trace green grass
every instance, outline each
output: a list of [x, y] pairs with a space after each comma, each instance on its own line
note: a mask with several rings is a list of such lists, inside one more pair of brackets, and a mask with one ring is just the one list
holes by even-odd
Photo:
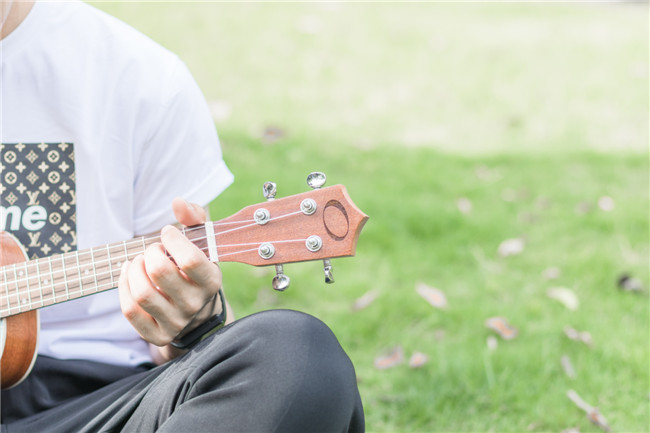
[[[362, 151], [353, 151], [344, 156], [327, 152], [316, 155], [332, 178], [345, 183], [358, 206], [372, 216], [360, 238], [356, 259], [335, 259], [336, 285], [324, 286], [319, 264], [288, 265], [285, 270], [293, 279], [293, 287], [283, 295], [268, 295], [270, 280], [241, 265], [222, 264], [230, 290], [229, 294], [241, 315], [269, 307], [296, 308], [313, 313], [331, 325], [356, 365], [371, 431], [525, 431], [558, 431], [576, 424], [583, 431], [595, 431], [564, 394], [573, 387], [591, 404], [598, 405], [617, 431], [645, 431], [648, 423], [648, 297], [619, 293], [615, 280], [624, 271], [648, 281], [647, 162], [642, 158], [592, 155], [457, 157], [426, 149], [408, 152], [386, 149], [371, 156]], [[431, 362], [422, 370], [412, 370], [403, 365], [387, 371], [374, 370], [373, 357], [399, 344], [408, 356], [417, 350], [428, 354]], [[213, 209], [217, 215], [236, 210], [242, 200], [254, 202], [260, 192], [253, 175], [242, 172], [239, 181]], [[286, 142], [269, 149], [254, 141], [236, 140], [238, 152], [232, 161], [234, 167], [250, 164], [248, 149], [257, 152], [259, 161], [282, 160], [277, 155], [295, 148], [297, 143]], [[485, 318], [502, 315], [521, 331], [517, 340], [501, 342], [496, 353], [487, 352]], [[415, 293], [414, 286], [421, 281], [444, 290], [450, 305], [447, 311], [434, 310]], [[582, 302], [578, 311], [571, 312], [545, 294], [552, 286], [572, 287]], [[525, 251], [520, 255], [501, 259], [496, 249], [503, 239], [522, 236], [527, 240]], [[567, 326], [591, 332], [595, 343], [592, 349], [567, 339], [562, 329]], [[350, 308], [355, 299], [370, 289], [379, 290], [379, 299], [364, 311], [352, 312]], [[273, 178], [290, 193], [298, 192], [292, 173], [278, 172]], [[572, 359], [578, 375], [573, 381], [565, 377], [559, 361], [564, 353]], [[595, 202], [605, 194], [615, 198], [616, 206], [612, 212], [600, 211]], [[457, 197], [468, 197], [474, 205], [471, 213], [464, 215], [456, 207]], [[541, 274], [550, 265], [561, 268], [561, 278], [548, 282]], [[495, 180], [483, 181], [475, 176], [478, 167], [488, 167]], [[503, 201], [503, 191], [513, 188], [519, 195], [515, 202]], [[594, 208], [583, 216], [575, 208], [584, 201]]]
[[[583, 432], [599, 431], [565, 395], [570, 388], [601, 410], [615, 432], [650, 431], [649, 335], [649, 297], [618, 291], [615, 280], [625, 271], [649, 284], [648, 51], [648, 4], [450, 3], [98, 3], [179, 54], [188, 65], [214, 107], [225, 158], [238, 179], [212, 206], [213, 217], [221, 218], [262, 199], [261, 184], [268, 179], [277, 182], [280, 197], [304, 191], [306, 174], [317, 169], [327, 173], [330, 184], [345, 183], [354, 202], [371, 217], [360, 237], [356, 258], [334, 260], [336, 284], [325, 286], [319, 262], [285, 266], [293, 286], [281, 295], [270, 290], [271, 276], [240, 264], [222, 263], [229, 299], [239, 316], [274, 307], [298, 309], [316, 315], [331, 326], [356, 366], [369, 431], [557, 431], [576, 426]], [[375, 356], [400, 344], [408, 358], [415, 350], [428, 354], [429, 363], [415, 371], [404, 364], [381, 372], [372, 365]], [[504, 316], [520, 331], [516, 340], [500, 341], [496, 351], [487, 350], [486, 317]], [[418, 281], [445, 291], [450, 308], [436, 311], [415, 293]], [[545, 293], [552, 286], [570, 287], [581, 301], [578, 310], [570, 311]], [[524, 253], [503, 259], [496, 252], [501, 240], [515, 237], [526, 239]], [[565, 325], [592, 333], [594, 348], [570, 340], [563, 334]], [[378, 290], [379, 298], [365, 310], [353, 312], [350, 305], [368, 290]], [[284, 130], [284, 136], [271, 144], [260, 139], [263, 129], [269, 125]], [[559, 362], [568, 354], [578, 376], [569, 380]], [[549, 282], [541, 273], [551, 265], [560, 268], [560, 278]], [[608, 213], [596, 205], [602, 196], [612, 197], [616, 206]], [[455, 203], [464, 196], [474, 205], [470, 213], [462, 214]]]

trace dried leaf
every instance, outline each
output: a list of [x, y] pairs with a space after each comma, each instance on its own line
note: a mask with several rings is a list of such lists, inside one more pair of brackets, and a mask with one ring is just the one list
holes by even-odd
[[567, 396], [575, 403], [578, 408], [582, 409], [586, 413], [587, 417], [591, 422], [607, 432], [611, 431], [610, 427], [604, 417], [597, 408], [592, 406], [587, 403], [573, 390], [567, 391]]
[[374, 364], [377, 369], [387, 369], [392, 368], [404, 362], [404, 354], [403, 350], [401, 346], [397, 346], [392, 349], [386, 354], [380, 355], [375, 358]]
[[272, 144], [283, 138], [285, 135], [285, 131], [278, 127], [269, 126], [264, 129], [261, 139], [264, 144]]
[[419, 368], [423, 366], [427, 363], [429, 358], [426, 354], [419, 352], [414, 352], [410, 358], [409, 361], [409, 367], [414, 368]]
[[505, 318], [501, 317], [494, 317], [486, 319], [485, 326], [499, 334], [503, 339], [508, 340], [514, 339], [518, 333], [517, 329], [510, 325]]
[[606, 432], [610, 432], [611, 430], [610, 426], [605, 418], [595, 406], [587, 414], [588, 419], [594, 424], [599, 427]]
[[498, 340], [492, 335], [491, 335], [487, 337], [487, 342], [486, 340], [487, 347], [490, 352], [492, 352], [496, 350], [498, 346]]
[[598, 203], [598, 207], [602, 210], [608, 212], [612, 211], [614, 209], [615, 205], [614, 201], [611, 197], [607, 196], [604, 196], [599, 198]]
[[506, 257], [519, 254], [523, 252], [525, 244], [524, 240], [521, 238], [510, 238], [512, 239], [507, 239], [501, 242], [501, 243], [498, 247], [498, 252], [501, 257]]
[[470, 213], [471, 212], [473, 207], [472, 203], [469, 199], [465, 197], [462, 197], [458, 199], [456, 203], [458, 208], [461, 213], [466, 214]]
[[588, 331], [579, 331], [571, 327], [567, 326], [564, 329], [565, 334], [570, 340], [582, 342], [589, 346], [593, 346], [593, 341], [591, 335]]
[[620, 289], [624, 291], [644, 293], [646, 290], [643, 284], [639, 279], [627, 274], [621, 274], [618, 279], [617, 284]]
[[545, 269], [542, 273], [543, 277], [548, 280], [556, 279], [560, 277], [561, 273], [560, 269], [557, 267], [550, 267]]
[[556, 287], [550, 288], [547, 292], [547, 296], [560, 302], [567, 308], [572, 311], [576, 310], [579, 306], [579, 301], [576, 294], [570, 289], [563, 287]]
[[447, 301], [444, 293], [440, 290], [427, 285], [423, 283], [416, 283], [416, 292], [423, 298], [431, 305], [436, 308], [443, 309], [447, 307]]
[[572, 379], [576, 377], [575, 369], [574, 368], [571, 362], [569, 357], [567, 355], [563, 355], [561, 358], [561, 364], [564, 371], [567, 376]]
[[369, 291], [364, 294], [353, 303], [352, 308], [353, 311], [358, 311], [366, 308], [378, 298], [379, 292], [374, 289]]

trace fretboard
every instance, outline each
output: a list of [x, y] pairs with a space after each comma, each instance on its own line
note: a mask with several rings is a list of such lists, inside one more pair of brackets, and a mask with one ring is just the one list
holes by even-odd
[[[148, 245], [161, 241], [159, 236], [143, 236], [126, 241], [63, 254], [59, 254], [4, 266], [0, 270], [0, 318], [2, 318], [79, 298], [112, 289], [117, 287], [121, 269], [124, 262], [132, 259], [144, 252]], [[202, 234], [194, 232], [192, 237], [197, 236], [204, 239], [205, 230], [201, 230]]]

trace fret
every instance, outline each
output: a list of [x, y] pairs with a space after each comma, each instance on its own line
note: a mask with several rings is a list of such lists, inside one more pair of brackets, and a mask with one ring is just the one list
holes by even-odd
[[79, 250], [75, 252], [76, 261], [76, 265], [78, 274], [79, 287], [79, 291], [82, 295], [83, 293], [83, 286], [81, 268], [79, 260]]
[[50, 276], [51, 284], [51, 289], [53, 296], [53, 303], [57, 303], [56, 298], [55, 282], [53, 269], [52, 268], [52, 260], [51, 256], [48, 256], [48, 264]]
[[12, 307], [11, 306], [9, 290], [9, 281], [6, 269], [7, 267], [5, 266], [1, 269], [3, 269], [4, 278], [5, 282], [5, 287], [7, 306], [7, 312], [11, 312]]
[[65, 255], [61, 255], [62, 270], [63, 276], [65, 293], [66, 297], [66, 300], [70, 300], [69, 287], [66, 270], [65, 259]]
[[129, 260], [128, 255], [128, 250], [126, 240], [123, 241], [123, 245], [125, 256], [125, 261], [127, 261]]
[[[23, 298], [21, 301], [22, 304], [24, 304], [28, 301], [29, 305], [29, 309], [31, 309], [32, 305], [31, 295], [31, 291], [29, 283], [29, 273], [27, 269], [27, 263], [29, 262], [23, 262], [24, 271], [20, 272], [24, 272], [27, 290], [27, 299]], [[38, 266], [37, 268], [37, 279], [38, 277]], [[42, 302], [42, 296], [41, 298], [41, 304]]]
[[23, 312], [22, 311], [20, 299], [20, 288], [18, 282], [18, 277], [17, 268], [16, 264], [13, 265], [14, 275], [14, 280], [16, 287], [16, 293], [17, 307], [19, 312]]
[[107, 255], [107, 260], [109, 268], [110, 282], [112, 287], [115, 287], [114, 277], [113, 275], [112, 260], [110, 254], [110, 245], [106, 245]]
[[45, 294], [43, 290], [43, 286], [47, 284], [47, 279], [42, 277], [40, 269], [41, 265], [41, 259], [37, 259], [37, 260], [33, 262], [36, 269], [36, 277], [37, 281], [38, 293], [40, 300], [41, 307], [45, 305]]
[[94, 251], [91, 247], [90, 251], [91, 259], [92, 271], [94, 279], [95, 292], [97, 292], [98, 288], [97, 273], [96, 264], [94, 256]]

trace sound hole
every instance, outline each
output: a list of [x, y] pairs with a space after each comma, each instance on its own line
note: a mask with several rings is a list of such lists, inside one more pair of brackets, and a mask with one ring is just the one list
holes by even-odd
[[349, 230], [349, 219], [346, 210], [340, 202], [336, 200], [330, 200], [326, 205], [323, 212], [323, 224], [329, 236], [333, 239], [339, 241], [345, 239]]

